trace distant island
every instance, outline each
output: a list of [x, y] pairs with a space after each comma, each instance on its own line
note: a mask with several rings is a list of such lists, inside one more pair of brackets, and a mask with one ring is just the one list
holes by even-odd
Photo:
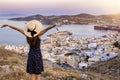
[[35, 19], [40, 21], [44, 24], [53, 24], [57, 22], [64, 24], [84, 24], [82, 25], [87, 24], [96, 24], [109, 25], [107, 24], [114, 25], [119, 25], [120, 21], [120, 14], [116, 14], [104, 15], [98, 15], [98, 16], [85, 13], [81, 13], [83, 14], [72, 15], [68, 15], [54, 16], [56, 15], [48, 16], [44, 16], [39, 14], [25, 17], [11, 18], [9, 20], [24, 21], [29, 21]]

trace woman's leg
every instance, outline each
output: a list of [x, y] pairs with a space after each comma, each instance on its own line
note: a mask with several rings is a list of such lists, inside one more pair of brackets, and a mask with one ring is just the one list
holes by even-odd
[[30, 74], [31, 78], [31, 80], [35, 80], [36, 79], [36, 75], [34, 74]]
[[41, 74], [37, 74], [39, 75], [36, 75], [36, 80], [41, 80]]

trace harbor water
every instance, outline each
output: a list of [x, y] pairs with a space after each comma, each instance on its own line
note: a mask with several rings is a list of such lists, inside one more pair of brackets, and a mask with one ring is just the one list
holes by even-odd
[[[73, 36], [77, 36], [83, 38], [90, 38], [99, 37], [113, 32], [111, 31], [104, 31], [94, 30], [94, 25], [75, 25], [71, 24], [73, 25], [63, 25], [60, 27], [54, 28], [50, 30], [46, 33], [45, 34], [45, 35], [41, 37], [43, 41], [47, 36], [48, 35], [58, 31], [69, 31], [74, 34], [73, 35]], [[0, 46], [1, 44], [5, 44], [20, 45], [26, 45], [27, 43], [25, 37], [26, 36], [24, 36], [20, 33], [16, 31], [6, 27], [7, 28], [1, 28], [0, 31]], [[2, 26], [4, 24], [8, 24], [18, 27], [22, 29], [24, 29], [24, 24], [25, 26], [26, 21], [13, 21], [5, 19], [1, 19], [3, 20], [0, 20], [0, 26]], [[51, 25], [44, 25], [43, 23], [43, 29], [49, 26]]]

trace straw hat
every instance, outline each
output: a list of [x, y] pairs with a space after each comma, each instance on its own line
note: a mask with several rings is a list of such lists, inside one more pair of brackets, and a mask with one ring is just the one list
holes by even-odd
[[33, 20], [29, 21], [29, 22], [25, 24], [24, 32], [26, 36], [30, 37], [34, 37], [37, 36], [42, 29], [42, 24], [38, 21], [36, 20]]

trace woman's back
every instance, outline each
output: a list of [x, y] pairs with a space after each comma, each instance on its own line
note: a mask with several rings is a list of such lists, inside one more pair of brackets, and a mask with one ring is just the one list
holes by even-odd
[[32, 52], [33, 54], [33, 50], [35, 54], [38, 50], [41, 54], [40, 46], [41, 42], [41, 38], [40, 40], [38, 36], [37, 37], [31, 38], [27, 37], [27, 41], [30, 47], [29, 53], [30, 52], [31, 53]]

